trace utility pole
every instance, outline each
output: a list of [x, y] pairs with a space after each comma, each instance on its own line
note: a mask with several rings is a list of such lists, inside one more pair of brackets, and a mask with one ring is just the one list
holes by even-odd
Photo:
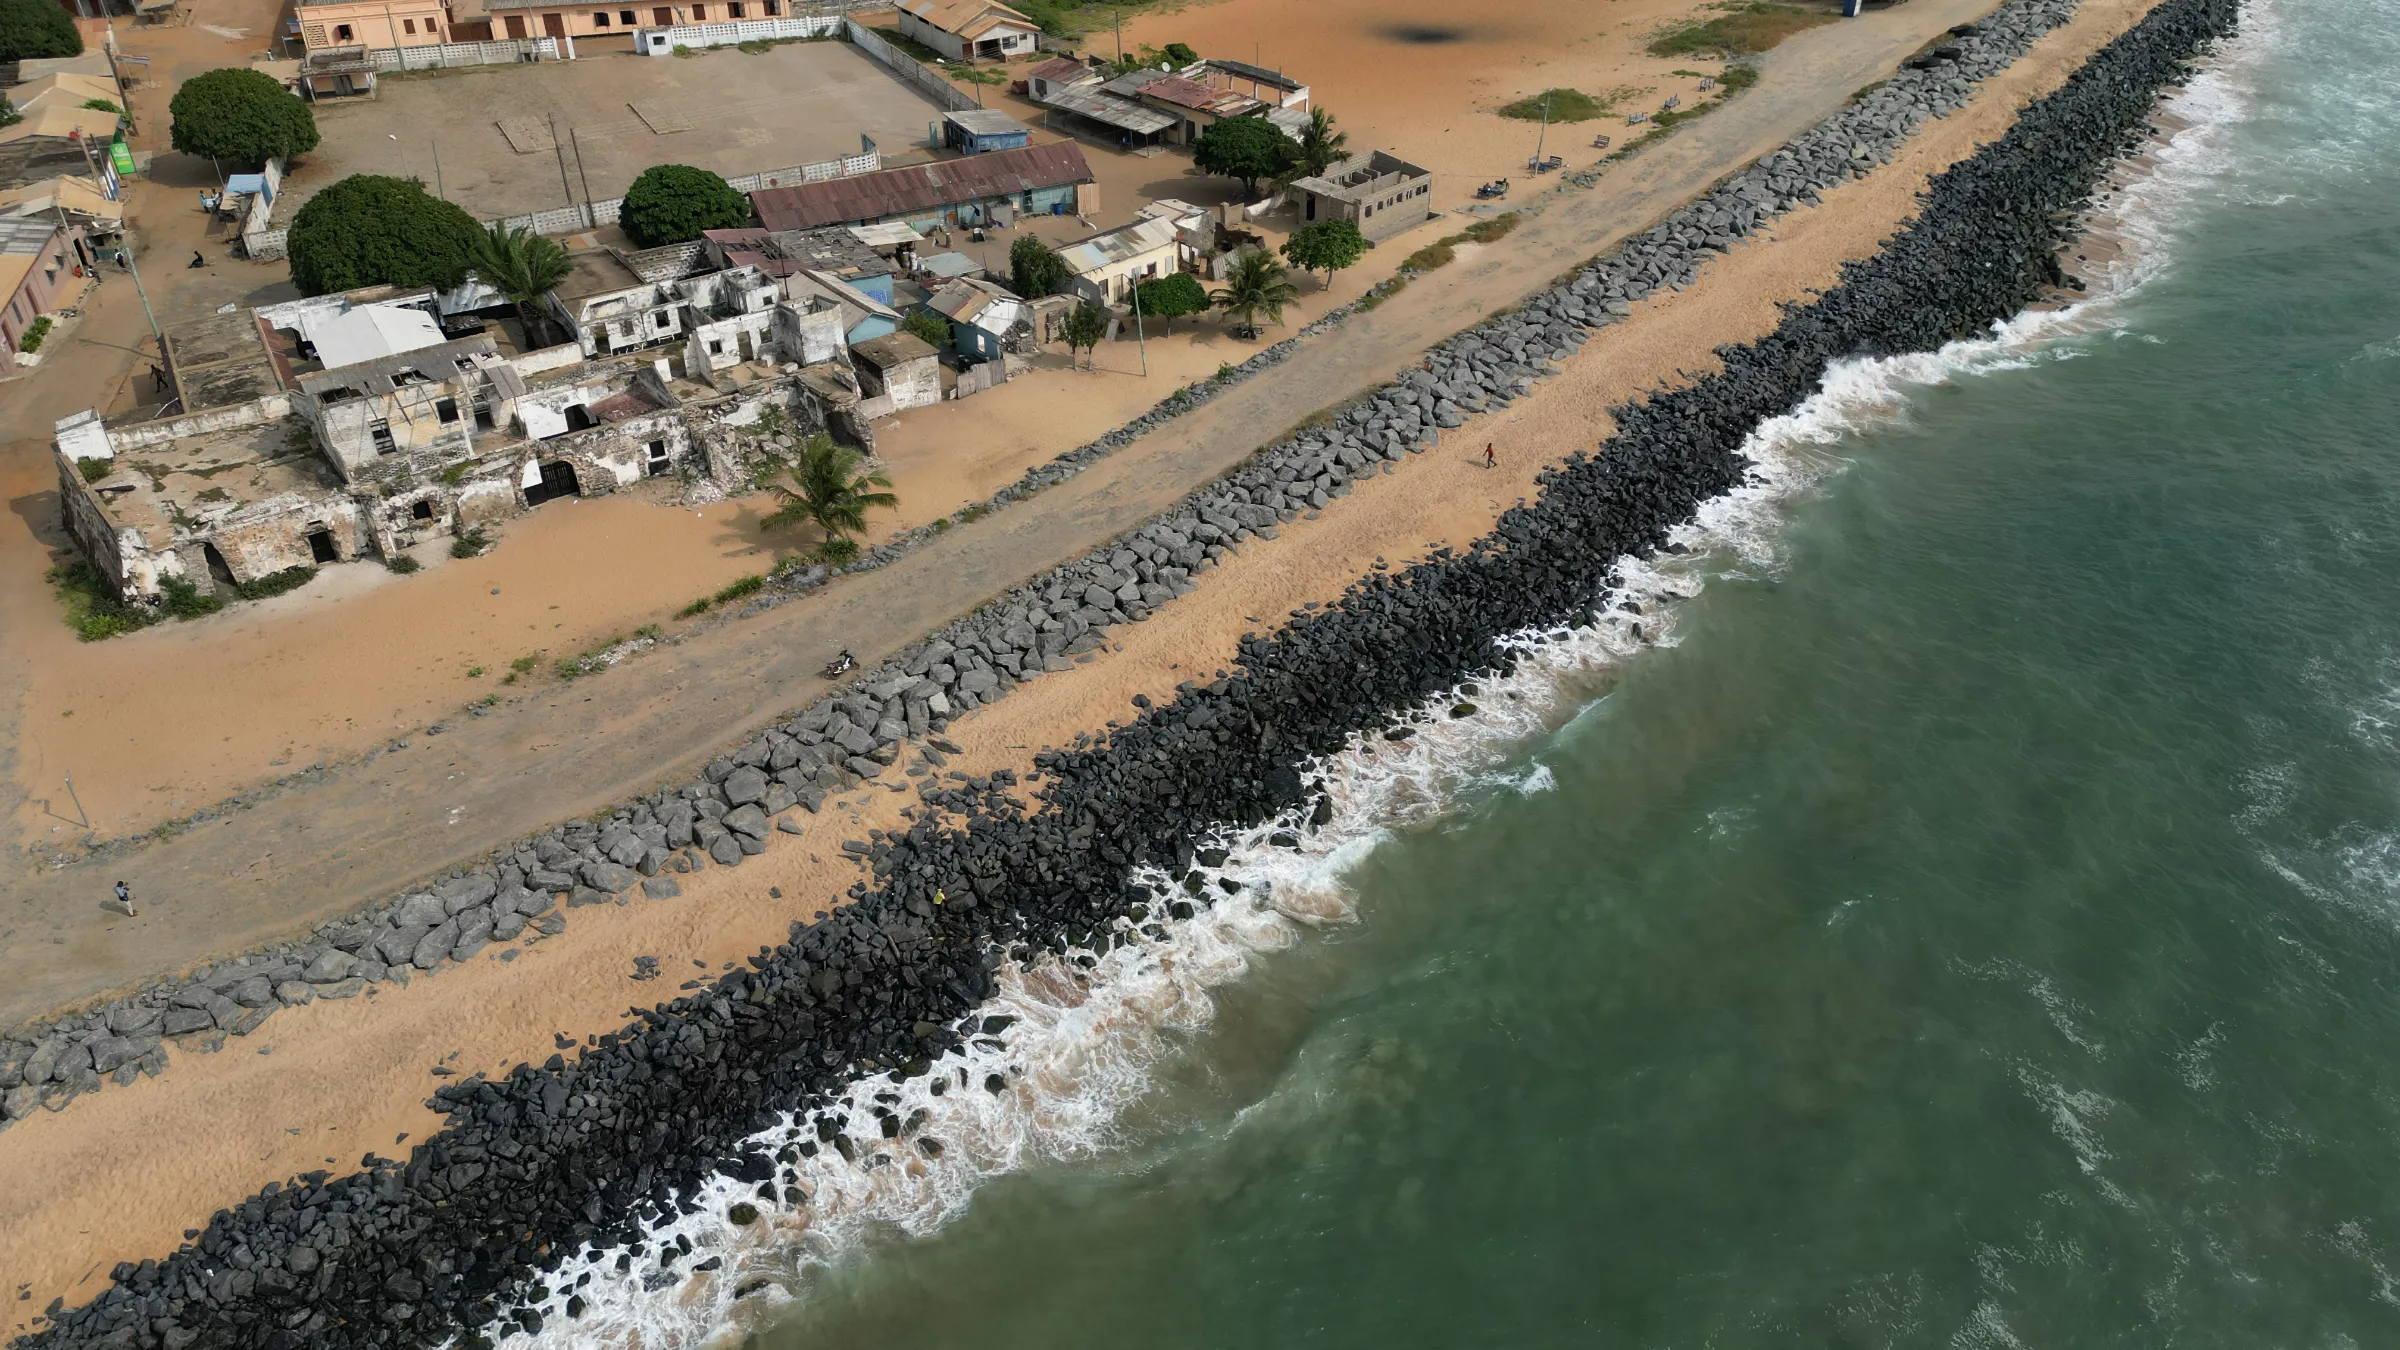
[[1545, 90], [1543, 102], [1543, 116], [1541, 130], [1537, 139], [1537, 148], [1533, 163], [1538, 167], [1546, 141], [1546, 131], [1551, 109], [1551, 94]]
[[554, 151], [556, 156], [562, 183], [562, 190], [570, 207], [576, 205], [572, 183], [568, 175], [565, 154], [565, 145], [557, 139], [555, 109], [548, 114], [548, 124], [552, 134]]
[[437, 187], [436, 197], [446, 198], [438, 152], [438, 138], [429, 138], [433, 165], [436, 171]]
[[1121, 7], [1112, 8], [1115, 33], [1116, 60], [1121, 66], [1123, 58]]
[[1134, 279], [1131, 291], [1132, 306], [1137, 328], [1137, 348], [1141, 361], [1141, 373], [1143, 378], [1147, 378], [1146, 339], [1139, 296], [1139, 279]]
[[584, 162], [580, 153], [579, 134], [577, 129], [570, 125], [570, 140], [574, 153], [577, 175], [582, 187], [587, 210], [592, 212], [591, 224], [595, 229], [599, 224], [596, 215], [595, 199], [590, 188]]

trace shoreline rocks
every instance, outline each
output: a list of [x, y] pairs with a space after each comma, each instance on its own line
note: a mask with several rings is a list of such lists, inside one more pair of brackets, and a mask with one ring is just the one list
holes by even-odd
[[[1185, 686], [1123, 727], [1036, 757], [1037, 801], [1019, 802], [1017, 774], [920, 779], [927, 810], [907, 831], [855, 841], [872, 870], [843, 907], [698, 991], [651, 1009], [578, 1055], [436, 1090], [449, 1124], [402, 1162], [368, 1156], [350, 1176], [311, 1173], [219, 1213], [193, 1243], [166, 1260], [119, 1264], [108, 1291], [21, 1342], [28, 1346], [487, 1344], [502, 1337], [558, 1256], [585, 1244], [630, 1239], [779, 1110], [815, 1108], [860, 1074], [916, 1075], [976, 1031], [999, 964], [1138, 941], [1153, 912], [1195, 902], [1130, 884], [1135, 865], [1158, 865], [1191, 886], [1197, 831], [1324, 812], [1302, 768], [1412, 706], [1516, 660], [1496, 639], [1528, 628], [1588, 620], [1619, 559], [1666, 547], [1668, 531], [1748, 472], [1739, 449], [1752, 428], [1807, 398], [1832, 360], [1928, 349], [1984, 331], [2057, 284], [2056, 246], [2095, 182], [2205, 42], [2232, 30], [2237, 0], [2166, 0], [1990, 145], [1934, 181], [1918, 219], [1758, 343], [1723, 350], [1724, 371], [1617, 410], [1617, 432], [1598, 455], [1573, 455], [1476, 545], [1363, 577], [1341, 600], [1243, 641], [1237, 674]], [[1181, 557], [1263, 533], [1284, 511], [1437, 434], [1442, 402], [1508, 401], [1621, 298], [1688, 279], [1700, 256], [1764, 218], [1718, 199], [1854, 167], [1874, 147], [1839, 128], [1779, 169], [1773, 157], [1513, 314], [1442, 345], [1432, 362], [1130, 537], [1004, 599], [712, 765], [703, 781], [546, 834], [478, 869], [326, 932], [321, 947], [244, 959], [100, 1016], [93, 1031], [0, 1047], [0, 1075], [98, 1078], [102, 1042], [122, 1074], [156, 1018], [222, 1035], [272, 1009], [286, 983], [316, 989], [436, 967], [498, 934], [504, 920], [557, 920], [555, 885], [618, 903], [608, 889], [720, 844], [764, 846], [733, 796], [881, 773], [894, 761], [872, 757], [1039, 672], [1027, 666], [1170, 598]], [[2023, 45], [2072, 10], [2066, 0], [2019, 0], [1986, 22], [1995, 43]], [[837, 1149], [876, 1122], [822, 1119], [818, 1134]], [[1972, 32], [1956, 39], [1962, 59], [1982, 51]]]

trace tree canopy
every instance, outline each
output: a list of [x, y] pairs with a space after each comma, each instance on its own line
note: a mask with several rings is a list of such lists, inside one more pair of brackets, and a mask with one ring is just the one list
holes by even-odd
[[320, 191], [300, 208], [289, 231], [288, 246], [292, 278], [304, 294], [317, 295], [379, 284], [454, 288], [466, 277], [483, 228], [455, 204], [427, 195], [420, 180], [353, 174]]
[[1074, 351], [1095, 349], [1105, 335], [1109, 321], [1108, 312], [1086, 301], [1067, 315], [1063, 324], [1063, 334], [1070, 347], [1071, 363]]
[[1171, 333], [1173, 318], [1207, 312], [1210, 306], [1207, 294], [1197, 279], [1186, 273], [1176, 273], [1140, 283], [1135, 289], [1135, 301], [1140, 315], [1166, 319]]
[[269, 74], [251, 68], [222, 68], [186, 80], [170, 102], [171, 142], [175, 150], [202, 157], [253, 164], [305, 154], [319, 145], [319, 133], [310, 107]]
[[1256, 197], [1258, 182], [1277, 178], [1298, 160], [1299, 147], [1275, 125], [1259, 117], [1234, 117], [1218, 120], [1203, 131], [1194, 146], [1194, 163], [1204, 173], [1241, 179], [1245, 197]]
[[788, 482], [777, 481], [767, 484], [782, 499], [780, 507], [761, 521], [762, 528], [774, 529], [807, 522], [818, 526], [829, 545], [865, 530], [868, 510], [895, 508], [899, 499], [889, 491], [890, 480], [880, 472], [861, 473], [865, 458], [858, 449], [838, 444], [822, 433], [807, 438], [788, 471]]
[[1255, 336], [1258, 316], [1263, 313], [1270, 322], [1280, 324], [1284, 307], [1297, 299], [1297, 290], [1287, 279], [1285, 265], [1264, 250], [1249, 250], [1239, 255], [1225, 287], [1213, 291], [1210, 297], [1214, 305], [1237, 319], [1241, 330]]
[[1312, 108], [1307, 125], [1303, 129], [1297, 148], [1298, 152], [1289, 176], [1293, 178], [1321, 175], [1344, 156], [1347, 134], [1335, 128], [1335, 118], [1323, 108]]
[[1011, 287], [1021, 298], [1036, 299], [1066, 291], [1071, 284], [1072, 274], [1061, 256], [1039, 237], [1028, 233], [1019, 235], [1010, 246]]
[[698, 239], [705, 230], [742, 227], [750, 222], [749, 201], [716, 173], [689, 165], [656, 165], [643, 172], [626, 191], [619, 222], [639, 247], [650, 248]]
[[1304, 225], [1293, 231], [1281, 248], [1281, 252], [1291, 265], [1306, 271], [1324, 271], [1329, 286], [1332, 273], [1355, 264], [1365, 252], [1366, 242], [1354, 222], [1344, 219], [1328, 219]]
[[474, 239], [469, 256], [470, 268], [476, 278], [515, 306], [529, 343], [538, 340], [538, 332], [548, 325], [539, 304], [544, 295], [567, 277], [572, 266], [562, 245], [522, 227], [509, 227], [497, 224], [484, 227]]
[[0, 0], [0, 62], [77, 56], [85, 50], [82, 36], [67, 11], [54, 0]]
[[902, 330], [915, 336], [938, 350], [951, 340], [950, 321], [942, 315], [926, 309], [919, 309], [910, 313], [901, 325]]

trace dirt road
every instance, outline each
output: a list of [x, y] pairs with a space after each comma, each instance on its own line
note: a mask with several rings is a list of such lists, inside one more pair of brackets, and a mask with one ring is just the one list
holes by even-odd
[[[1826, 115], [1942, 31], [1990, 10], [1995, 0], [1922, 0], [1799, 36], [1766, 58], [1760, 86], [1642, 155], [1616, 166], [1594, 191], [1562, 195], [1502, 244], [1433, 274], [1284, 365], [1136, 444], [1066, 485], [949, 534], [897, 564], [764, 615], [432, 736], [102, 866], [87, 864], [14, 878], [0, 910], [14, 976], [0, 996], [0, 1026], [342, 914], [505, 841], [689, 773], [722, 746], [742, 738], [821, 691], [815, 669], [843, 646], [870, 663], [1030, 576], [1136, 525], [1315, 412], [1374, 386], [1435, 342], [1520, 299]], [[127, 921], [100, 906], [120, 875], [148, 899], [141, 920]]]

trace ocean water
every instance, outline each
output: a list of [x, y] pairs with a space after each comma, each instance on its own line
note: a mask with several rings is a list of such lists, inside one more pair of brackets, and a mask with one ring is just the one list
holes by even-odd
[[713, 1282], [612, 1277], [608, 1252], [584, 1266], [588, 1314], [544, 1339], [973, 1350], [1140, 1347], [2384, 1346], [2400, 1344], [2400, 595], [2400, 85], [2400, 15], [2388, 0], [2254, 0], [2245, 34], [2176, 105], [2176, 134], [2110, 202], [2126, 255], [2079, 266], [2098, 298], [1941, 353], [1837, 370], [1822, 397], [1759, 435], [1760, 482], [1706, 512], [1688, 556], [1624, 575], [1644, 611], [1587, 633], [1528, 636], [1535, 656], [1469, 720], [1329, 764], [1341, 812], [1305, 856], [1230, 839], [1243, 890], [1163, 943], [1118, 950], [1094, 972], [1016, 971], [997, 1007], [1020, 1019], [944, 1084], [875, 1085], [943, 1151], [869, 1142], [864, 1170], [822, 1154], [800, 1166], [813, 1203], [738, 1229], [717, 1218], [736, 1186], [680, 1230], [728, 1263]]

